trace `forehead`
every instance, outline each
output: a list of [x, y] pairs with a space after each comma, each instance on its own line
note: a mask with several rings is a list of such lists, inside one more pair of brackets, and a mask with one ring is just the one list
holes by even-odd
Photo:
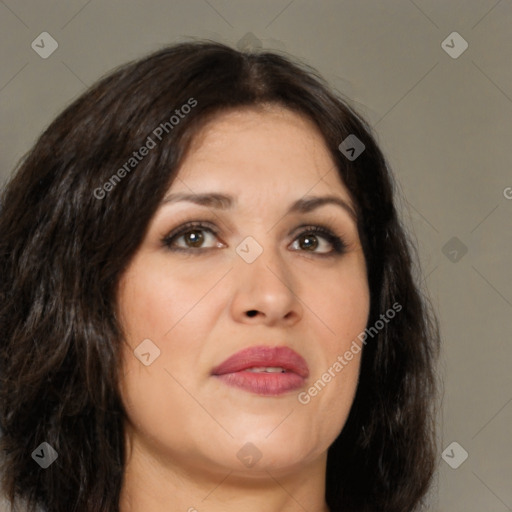
[[[300, 190], [305, 186], [312, 186], [320, 181], [327, 187], [344, 188], [339, 177], [334, 160], [318, 127], [307, 117], [285, 108], [274, 105], [265, 105], [220, 113], [202, 127], [193, 140], [178, 172], [179, 177], [189, 185], [215, 185], [220, 180], [235, 193], [241, 192], [240, 187], [256, 186], [281, 187], [286, 184], [295, 184]], [[174, 188], [179, 188], [180, 180], [176, 180]]]

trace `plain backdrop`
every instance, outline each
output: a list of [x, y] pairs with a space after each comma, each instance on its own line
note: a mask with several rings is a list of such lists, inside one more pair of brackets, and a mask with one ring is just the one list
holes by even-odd
[[[17, 163], [52, 119], [85, 89], [114, 67], [171, 43], [206, 38], [241, 48], [276, 50], [314, 67], [369, 120], [393, 169], [404, 197], [400, 204], [404, 219], [419, 246], [425, 292], [430, 294], [441, 321], [443, 351], [440, 372], [444, 381], [444, 399], [439, 421], [439, 466], [430, 510], [448, 512], [504, 512], [512, 510], [512, 343], [512, 234], [512, 2], [508, 0], [352, 0], [261, 0], [175, 0], [171, 1], [141, 0], [0, 0], [0, 183], [4, 183]], [[59, 44], [55, 52], [43, 59], [31, 45], [45, 38], [47, 52], [52, 44], [45, 31]]]

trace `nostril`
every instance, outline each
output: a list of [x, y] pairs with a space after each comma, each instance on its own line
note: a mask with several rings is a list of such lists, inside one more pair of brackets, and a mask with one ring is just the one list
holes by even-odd
[[258, 312], [255, 310], [249, 310], [251, 311], [247, 311], [247, 316], [252, 317], [256, 316]]

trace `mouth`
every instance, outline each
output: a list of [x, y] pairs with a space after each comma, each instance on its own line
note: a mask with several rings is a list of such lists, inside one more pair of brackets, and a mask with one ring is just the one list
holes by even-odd
[[227, 385], [241, 389], [251, 393], [267, 396], [277, 396], [303, 387], [309, 374], [308, 366], [304, 358], [290, 348], [282, 346], [277, 347], [257, 346], [241, 350], [230, 357], [212, 370], [212, 375]]

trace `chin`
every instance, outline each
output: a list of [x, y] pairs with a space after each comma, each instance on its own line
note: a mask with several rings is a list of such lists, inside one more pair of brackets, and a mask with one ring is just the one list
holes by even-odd
[[[328, 445], [320, 446], [314, 443], [310, 434], [298, 430], [284, 429], [278, 433], [278, 428], [274, 431], [266, 429], [256, 434], [253, 429], [244, 436], [236, 437], [233, 443], [236, 456], [234, 469], [242, 470], [244, 474], [264, 472], [268, 478], [268, 472], [280, 472], [285, 473], [307, 464], [318, 458], [321, 454], [327, 450]], [[232, 458], [233, 451], [227, 455]], [[277, 423], [272, 426], [275, 430]]]

